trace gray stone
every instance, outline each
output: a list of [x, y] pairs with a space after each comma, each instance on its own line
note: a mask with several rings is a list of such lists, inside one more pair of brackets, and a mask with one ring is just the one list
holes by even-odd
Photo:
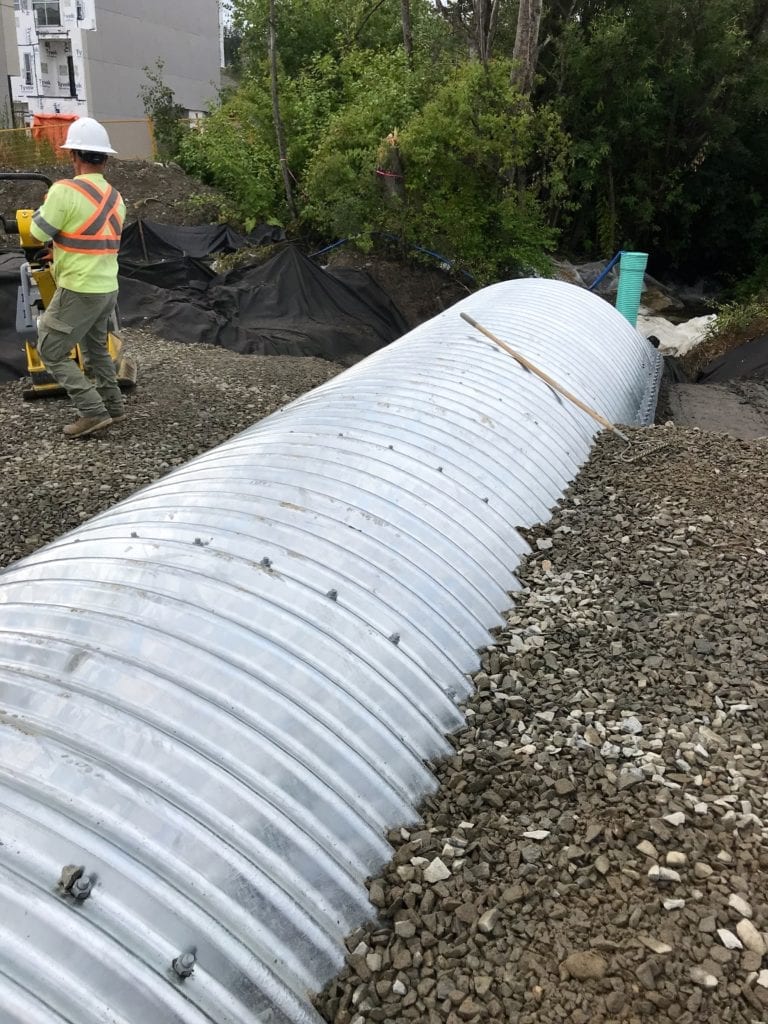
[[749, 902], [740, 895], [732, 893], [729, 897], [728, 906], [736, 912], [740, 916], [746, 918], [752, 918], [753, 914], [752, 908]]
[[705, 989], [715, 989], [718, 985], [718, 978], [714, 975], [708, 972], [699, 966], [695, 966], [690, 969], [689, 976], [692, 982]]
[[499, 917], [499, 911], [495, 907], [486, 911], [480, 918], [478, 922], [478, 927], [479, 931], [485, 934], [491, 934]]
[[575, 784], [570, 779], [564, 778], [558, 778], [555, 783], [555, 790], [558, 795], [561, 796], [569, 795], [575, 792], [576, 788]]
[[423, 871], [423, 879], [430, 884], [445, 880], [451, 876], [451, 872], [440, 858], [434, 858]]
[[710, 866], [702, 862], [697, 862], [694, 866], [694, 877], [699, 880], [704, 880], [712, 876], [714, 872]]
[[562, 969], [572, 978], [579, 980], [599, 979], [605, 976], [608, 966], [606, 960], [598, 954], [591, 951], [574, 951], [561, 964]]
[[766, 942], [762, 935], [747, 918], [740, 920], [736, 927], [736, 932], [744, 947], [746, 949], [759, 954], [765, 957], [767, 951]]

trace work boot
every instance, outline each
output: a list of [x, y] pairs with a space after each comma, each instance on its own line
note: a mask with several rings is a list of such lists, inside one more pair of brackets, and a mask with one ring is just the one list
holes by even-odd
[[125, 409], [124, 407], [119, 410], [108, 410], [108, 415], [111, 417], [112, 423], [117, 423], [123, 421], [126, 417]]
[[113, 420], [107, 413], [94, 417], [82, 417], [70, 424], [66, 425], [63, 429], [63, 433], [69, 437], [83, 437], [103, 429], [112, 424]]

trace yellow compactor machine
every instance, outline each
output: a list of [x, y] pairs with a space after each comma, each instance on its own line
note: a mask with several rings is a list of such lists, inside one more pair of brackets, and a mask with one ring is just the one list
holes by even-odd
[[[16, 329], [24, 340], [27, 369], [32, 384], [22, 392], [25, 400], [63, 395], [64, 391], [48, 373], [36, 347], [37, 319], [53, 298], [56, 287], [52, 271], [50, 250], [32, 235], [30, 228], [34, 210], [18, 209], [13, 217], [0, 217], [6, 234], [17, 234], [26, 259], [21, 266], [16, 315]], [[125, 391], [135, 386], [137, 378], [137, 365], [127, 353], [119, 331], [119, 318], [115, 313], [107, 338], [108, 351], [115, 364], [119, 386]], [[29, 172], [0, 172], [0, 181], [39, 181], [49, 187], [53, 184], [51, 179], [41, 174]], [[78, 344], [71, 351], [71, 357], [87, 375], [89, 369]]]

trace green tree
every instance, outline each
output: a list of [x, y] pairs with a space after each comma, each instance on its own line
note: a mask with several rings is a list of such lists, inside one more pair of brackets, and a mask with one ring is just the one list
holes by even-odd
[[271, 127], [268, 95], [256, 89], [250, 94], [243, 88], [237, 95], [216, 109], [194, 129], [185, 134], [180, 147], [179, 159], [185, 170], [222, 190], [231, 200], [238, 218], [243, 222], [255, 223], [275, 219], [286, 220], [286, 213], [281, 196], [279, 166], [274, 134]]
[[541, 53], [544, 80], [537, 97], [554, 103], [575, 143], [571, 190], [580, 208], [568, 219], [565, 238], [572, 249], [606, 256], [620, 246], [650, 249], [659, 266], [675, 266], [682, 270], [711, 270], [726, 263], [749, 267], [764, 249], [764, 166], [767, 142], [768, 56], [765, 31], [768, 3], [759, 0], [551, 0], [542, 34], [552, 41]]
[[161, 59], [157, 57], [154, 68], [147, 66], [143, 68], [148, 81], [140, 86], [139, 97], [142, 101], [147, 117], [153, 121], [154, 134], [159, 157], [164, 160], [173, 159], [177, 156], [185, 130], [184, 119], [186, 115], [186, 109], [176, 102], [174, 91], [165, 83], [163, 76], [165, 64]]
[[558, 116], [546, 106], [535, 107], [510, 83], [511, 61], [495, 60], [486, 69], [474, 61], [460, 66], [404, 128], [401, 138], [407, 197], [408, 233], [423, 240], [429, 238], [448, 255], [457, 258], [480, 279], [487, 281], [520, 270], [548, 271], [547, 250], [553, 250], [557, 235], [553, 227], [554, 211], [566, 200], [566, 176], [569, 160], [569, 141], [562, 131]]

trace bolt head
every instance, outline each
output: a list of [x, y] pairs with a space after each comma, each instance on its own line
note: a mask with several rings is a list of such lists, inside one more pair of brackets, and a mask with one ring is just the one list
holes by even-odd
[[88, 877], [82, 876], [74, 881], [70, 890], [72, 896], [77, 900], [83, 901], [90, 896], [92, 889], [92, 882]]
[[172, 967], [176, 974], [181, 978], [187, 978], [192, 974], [196, 963], [196, 957], [194, 953], [188, 952], [180, 955], [173, 960]]

